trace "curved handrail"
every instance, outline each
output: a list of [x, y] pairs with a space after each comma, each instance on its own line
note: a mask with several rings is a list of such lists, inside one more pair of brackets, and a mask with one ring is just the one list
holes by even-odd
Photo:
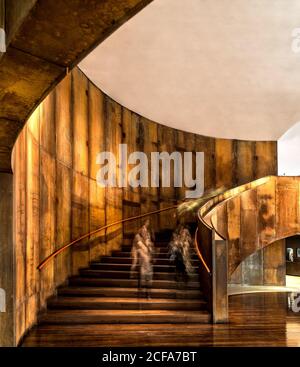
[[194, 243], [197, 254], [202, 263], [206, 270], [209, 275], [211, 275], [211, 271], [204, 259], [199, 249], [197, 235], [198, 237], [198, 228], [196, 228], [194, 239]]
[[198, 211], [198, 219], [209, 228], [213, 230], [213, 224], [208, 222], [205, 217], [220, 205], [225, 202], [239, 195], [244, 192], [257, 187], [263, 185], [270, 180], [272, 176], [267, 176], [245, 184], [239, 186], [228, 190], [214, 197], [206, 202]]
[[[262, 185], [270, 180], [271, 176], [266, 176], [268, 177], [261, 178], [246, 184], [228, 190], [224, 192], [214, 196], [209, 200], [208, 200], [201, 206], [197, 212], [197, 216], [199, 221], [206, 227], [210, 230], [214, 230], [217, 235], [221, 238], [225, 240], [224, 236], [219, 232], [215, 224], [212, 216], [210, 216], [208, 221], [207, 216], [213, 212], [218, 206], [227, 201], [239, 195], [244, 192]], [[211, 275], [211, 271], [209, 267], [205, 261], [199, 248], [197, 234], [198, 236], [198, 227], [195, 234], [194, 243], [197, 254], [208, 274]]]
[[[160, 209], [146, 213], [140, 215], [127, 218], [108, 224], [88, 233], [59, 248], [51, 254], [38, 265], [37, 268], [38, 270], [42, 270], [43, 267], [55, 257], [68, 248], [76, 244], [84, 239], [88, 238], [101, 231], [109, 228], [119, 224], [138, 219], [155, 214], [157, 214], [166, 211], [178, 208], [183, 203], [187, 200], [185, 199], [184, 198], [183, 202], [166, 208]], [[212, 193], [211, 193], [207, 196], [200, 199], [202, 200], [206, 200], [210, 198], [216, 196]], [[201, 261], [204, 261], [199, 249], [200, 257], [198, 253], [198, 255]]]
[[127, 218], [108, 224], [88, 233], [59, 248], [51, 254], [39, 264], [37, 268], [38, 270], [42, 270], [43, 267], [55, 257], [68, 248], [83, 240], [92, 236], [101, 231], [109, 228], [119, 224], [138, 219], [155, 214], [174, 209], [175, 209], [181, 204], [179, 204], [165, 208], [146, 213], [140, 215]]
[[[214, 234], [227, 242], [228, 250], [228, 275], [231, 276], [237, 268], [247, 257], [277, 241], [287, 237], [297, 235], [300, 231], [299, 211], [298, 210], [300, 193], [299, 190], [299, 176], [278, 176], [270, 175], [242, 186], [237, 189], [230, 190], [222, 196], [206, 203], [199, 209], [198, 213], [199, 223], [204, 221], [213, 230]], [[251, 244], [247, 244], [247, 235], [244, 235], [251, 226], [253, 221], [258, 219], [265, 220], [265, 224], [253, 233]], [[237, 199], [235, 198], [242, 198], [241, 207], [234, 200], [232, 206], [227, 205], [228, 201]], [[226, 221], [234, 211], [236, 217], [234, 221]], [[252, 214], [249, 216], [243, 214], [249, 208]], [[210, 243], [203, 243], [206, 250]], [[268, 218], [277, 218], [278, 220], [271, 220], [267, 222]], [[247, 196], [252, 192], [254, 196]], [[234, 242], [235, 238], [239, 241]], [[292, 194], [286, 195], [287, 192]], [[234, 248], [234, 252], [230, 250]]]

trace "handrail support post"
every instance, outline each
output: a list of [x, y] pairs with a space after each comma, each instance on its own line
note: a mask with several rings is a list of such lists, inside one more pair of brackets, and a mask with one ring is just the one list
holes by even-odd
[[212, 311], [213, 323], [228, 323], [229, 316], [228, 315], [228, 292], [227, 288], [228, 284], [228, 258], [227, 254], [228, 248], [226, 240], [222, 239], [213, 231], [212, 248], [212, 285], [213, 289], [212, 296]]

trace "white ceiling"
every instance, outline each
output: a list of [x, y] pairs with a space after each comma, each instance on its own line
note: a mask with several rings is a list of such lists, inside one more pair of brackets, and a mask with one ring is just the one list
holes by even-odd
[[294, 28], [300, 27], [300, 0], [156, 0], [118, 30], [83, 60], [79, 66], [88, 77], [102, 90], [118, 102], [141, 115], [165, 125], [209, 136], [259, 140], [276, 140], [290, 127], [300, 120], [300, 53], [294, 53], [291, 48], [292, 40], [291, 34]]

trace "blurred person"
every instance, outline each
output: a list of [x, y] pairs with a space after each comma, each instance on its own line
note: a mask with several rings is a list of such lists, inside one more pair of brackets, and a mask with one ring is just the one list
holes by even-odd
[[184, 225], [180, 224], [172, 234], [172, 239], [169, 244], [169, 252], [170, 260], [175, 266], [175, 278], [178, 283], [182, 282], [186, 283], [190, 275], [194, 272], [191, 264], [190, 255], [190, 246], [192, 239], [189, 230]]
[[130, 277], [133, 278], [135, 270], [138, 266], [138, 284], [139, 294], [144, 291], [145, 296], [150, 299], [150, 290], [152, 285], [153, 275], [153, 262], [154, 244], [152, 241], [153, 236], [150, 229], [150, 222], [151, 221], [147, 220], [135, 236], [133, 242], [131, 253], [132, 261], [131, 272]]

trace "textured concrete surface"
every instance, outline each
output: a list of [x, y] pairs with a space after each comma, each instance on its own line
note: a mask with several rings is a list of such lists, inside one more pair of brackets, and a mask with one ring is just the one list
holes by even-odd
[[3, 139], [0, 140], [0, 172], [11, 172], [11, 151], [16, 138], [23, 125], [38, 104], [61, 79], [65, 76], [69, 69], [73, 67], [95, 47], [131, 17], [153, 0], [105, 0], [101, 1], [89, 0], [84, 1], [78, 0], [27, 0], [23, 1], [11, 0], [6, 5], [7, 52], [1, 55], [0, 64], [0, 135]]

